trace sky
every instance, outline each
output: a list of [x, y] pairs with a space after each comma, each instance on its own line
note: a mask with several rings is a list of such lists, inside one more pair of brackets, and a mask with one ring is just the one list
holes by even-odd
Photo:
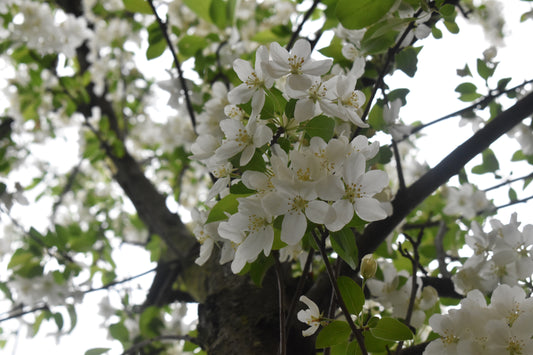
[[[481, 26], [461, 26], [461, 33], [457, 35], [450, 34], [441, 26], [444, 36], [442, 40], [427, 39], [420, 43], [425, 46], [419, 56], [418, 72], [413, 80], [400, 72], [385, 80], [391, 88], [409, 88], [408, 105], [400, 111], [400, 117], [407, 123], [418, 121], [430, 121], [468, 105], [457, 100], [457, 94], [453, 89], [464, 80], [456, 76], [456, 69], [463, 68], [467, 61], [471, 69], [475, 71], [475, 62], [490, 45], [482, 31]], [[107, 337], [107, 329], [99, 327], [103, 321], [100, 317], [95, 317], [103, 293], [95, 292], [85, 296], [83, 307], [78, 308], [78, 325], [72, 334], [62, 338], [58, 345], [54, 337], [45, 337], [49, 333], [55, 331], [55, 325], [44, 324], [39, 335], [33, 339], [27, 339], [23, 328], [16, 342], [11, 341], [4, 351], [5, 354], [18, 355], [32, 354], [37, 350], [52, 349], [55, 355], [83, 354], [87, 349], [94, 347], [110, 347], [114, 349], [111, 354], [119, 354], [121, 348], [117, 341], [110, 341]], [[500, 63], [495, 75], [499, 78], [508, 76], [517, 78], [511, 84], [518, 84], [520, 80], [533, 78], [533, 53], [525, 44], [531, 41], [530, 36], [533, 31], [533, 19], [518, 25], [518, 20], [521, 14], [529, 9], [528, 4], [508, 0], [504, 10], [505, 16], [514, 26], [505, 30], [509, 33], [496, 58]], [[432, 167], [472, 134], [469, 129], [457, 130], [458, 117], [425, 129], [424, 133], [427, 137], [419, 140], [420, 155]], [[153, 267], [146, 254], [136, 248], [123, 246], [117, 252], [119, 275], [130, 276], [143, 272]], [[519, 211], [520, 215], [525, 215], [527, 207], [531, 212], [532, 202], [527, 205], [516, 206], [501, 211], [504, 221], [508, 221], [508, 216], [514, 211]], [[512, 151], [507, 148], [510, 143], [497, 143], [490, 147], [504, 154], [512, 154], [518, 146], [511, 143]], [[158, 63], [146, 63], [149, 68], [170, 68], [169, 57], [162, 57]], [[137, 281], [146, 286], [151, 283], [151, 274]], [[49, 147], [45, 155], [54, 156], [53, 151], [64, 147]], [[162, 71], [152, 75], [162, 79], [168, 78], [166, 72]], [[503, 171], [509, 164], [509, 159], [499, 161]], [[5, 104], [0, 95], [0, 112]], [[5, 84], [0, 75], [0, 87]], [[4, 73], [0, 62], [0, 73]], [[505, 196], [497, 198], [505, 201]], [[9, 322], [1, 325], [7, 327]], [[135, 263], [127, 262], [134, 259]]]

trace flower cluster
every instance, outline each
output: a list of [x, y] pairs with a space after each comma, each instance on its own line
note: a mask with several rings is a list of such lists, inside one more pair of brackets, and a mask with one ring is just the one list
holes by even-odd
[[457, 290], [464, 293], [476, 289], [489, 293], [500, 284], [506, 284], [512, 286], [518, 285], [520, 280], [524, 280], [533, 274], [533, 225], [526, 225], [521, 232], [518, 228], [520, 224], [515, 213], [508, 224], [503, 224], [497, 220], [491, 220], [492, 231], [485, 233], [475, 221], [471, 225], [472, 233], [465, 237], [466, 242], [474, 253], [462, 266], [452, 279]]
[[447, 196], [447, 203], [443, 211], [446, 215], [459, 215], [469, 219], [474, 218], [477, 213], [490, 209], [492, 207], [492, 203], [486, 198], [485, 192], [474, 189], [476, 188], [471, 184], [467, 183], [458, 188], [453, 187], [446, 190]]
[[[352, 75], [327, 75], [331, 66], [331, 59], [316, 60], [311, 57], [311, 46], [307, 40], [298, 40], [290, 52], [275, 43], [257, 48], [254, 67], [241, 58], [234, 61], [234, 69], [242, 83], [228, 92], [217, 86], [213, 96], [205, 105], [206, 109], [198, 118], [199, 137], [191, 147], [194, 158], [205, 164], [216, 181], [208, 195], [207, 204], [219, 195], [220, 199], [197, 229], [196, 237], [203, 245], [198, 263], [204, 263], [211, 253], [213, 245], [219, 240], [232, 247], [234, 255], [223, 259], [232, 261], [232, 272], [240, 272], [246, 263], [255, 261], [261, 251], [268, 256], [278, 235], [280, 247], [295, 248], [303, 238], [310, 223], [324, 226], [331, 231], [338, 231], [347, 225], [356, 215], [364, 221], [375, 221], [385, 218], [389, 209], [386, 202], [379, 201], [375, 196], [388, 186], [388, 175], [382, 170], [367, 170], [367, 161], [377, 155], [379, 147], [377, 143], [369, 143], [365, 135], [349, 139], [350, 131], [334, 136], [334, 125], [339, 122], [367, 128], [360, 116], [360, 108], [366, 102], [362, 91], [355, 90], [357, 78]], [[292, 251], [285, 254], [295, 255]]]
[[461, 301], [459, 309], [450, 309], [447, 315], [436, 314], [431, 317], [429, 322], [434, 332], [438, 333], [441, 337], [429, 344], [423, 355], [442, 354], [533, 354], [533, 327], [533, 299], [526, 296], [524, 290], [517, 286], [500, 285], [493, 292], [490, 305], [487, 305], [484, 295], [478, 290], [470, 291], [465, 299]]
[[42, 54], [61, 53], [65, 54], [69, 58], [75, 56], [75, 51], [91, 34], [86, 20], [82, 17], [78, 17], [68, 14], [61, 14], [64, 20], [60, 21], [48, 4], [28, 1], [24, 1], [18, 4], [19, 9], [19, 13], [10, 25], [11, 38], [22, 43]]

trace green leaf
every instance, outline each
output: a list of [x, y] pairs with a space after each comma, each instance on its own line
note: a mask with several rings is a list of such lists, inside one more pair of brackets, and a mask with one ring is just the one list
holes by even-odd
[[349, 228], [346, 227], [339, 231], [330, 233], [330, 239], [332, 246], [334, 250], [351, 268], [355, 270], [358, 264], [358, 251], [354, 235]]
[[254, 261], [251, 265], [249, 273], [250, 277], [254, 283], [259, 287], [261, 287], [263, 279], [268, 269], [274, 264], [274, 260], [271, 256], [267, 257], [262, 253], [260, 253], [256, 261]]
[[139, 325], [140, 331], [143, 336], [147, 338], [152, 338], [160, 335], [160, 329], [164, 327], [164, 325], [160, 317], [160, 308], [155, 306], [148, 306], [141, 314], [139, 320]]
[[341, 321], [333, 321], [321, 330], [317, 337], [316, 342], [316, 348], [325, 348], [340, 344], [347, 342], [350, 335], [351, 331], [350, 327], [347, 322]]
[[463, 101], [468, 102], [473, 101], [482, 96], [481, 94], [477, 93], [477, 87], [472, 83], [467, 82], [461, 84], [456, 87], [455, 91], [459, 93], [460, 93], [460, 95], [459, 99]]
[[417, 70], [417, 62], [418, 64], [417, 56], [421, 48], [408, 47], [397, 54], [396, 58], [396, 63], [397, 67], [410, 77], [414, 77]]
[[219, 200], [211, 210], [205, 223], [205, 224], [213, 222], [218, 221], [226, 220], [228, 218], [226, 213], [233, 214], [238, 211], [238, 203], [237, 199], [251, 195], [249, 194], [243, 194], [239, 195], [231, 193], [220, 200]]
[[223, 29], [226, 27], [228, 18], [227, 17], [227, 3], [223, 0], [212, 0], [209, 9], [209, 14], [212, 21], [215, 25], [221, 29]]
[[413, 334], [408, 326], [396, 319], [392, 318], [385, 317], [380, 319], [375, 327], [370, 329], [370, 332], [377, 338], [386, 340], [399, 341], [403, 341], [413, 339]]
[[518, 199], [516, 191], [512, 188], [509, 188], [509, 190], [508, 195], [511, 202], [517, 201]]
[[365, 297], [362, 288], [352, 279], [345, 276], [341, 276], [337, 278], [337, 283], [342, 297], [350, 314], [359, 315], [362, 309], [365, 302]]
[[361, 29], [371, 25], [377, 22], [387, 14], [396, 0], [360, 0], [356, 1], [352, 0], [339, 0], [336, 9], [336, 16], [344, 27], [348, 29]]
[[113, 338], [118, 340], [123, 344], [128, 342], [129, 340], [129, 332], [128, 330], [122, 322], [117, 323], [109, 325], [109, 330], [110, 334]]
[[324, 115], [319, 115], [306, 123], [304, 127], [305, 132], [311, 137], [317, 136], [322, 138], [327, 143], [333, 136], [335, 125], [335, 121], [331, 118]]
[[479, 59], [477, 59], [477, 71], [480, 76], [486, 81], [493, 75], [496, 68], [496, 65], [492, 68], [487, 65], [483, 60]]
[[198, 51], [206, 47], [207, 47], [208, 43], [205, 37], [198, 36], [194, 35], [187, 35], [182, 38], [178, 43], [178, 47], [179, 53], [187, 58], [194, 56]]
[[123, 0], [123, 2], [125, 9], [129, 11], [134, 13], [149, 14], [153, 14], [153, 12], [151, 8], [146, 0]]
[[472, 173], [478, 174], [493, 173], [499, 169], [499, 163], [494, 153], [491, 149], [486, 149], [482, 154], [482, 164], [476, 166], [472, 168]]
[[155, 43], [149, 45], [146, 52], [146, 58], [149, 60], [154, 59], [162, 55], [166, 49], [167, 48], [167, 44], [165, 40], [161, 38], [161, 40]]
[[444, 4], [439, 10], [439, 11], [442, 15], [447, 17], [449, 16], [453, 16], [455, 9], [454, 5], [450, 4]]
[[63, 318], [61, 314], [62, 313], [57, 312], [55, 313], [53, 313], [52, 316], [53, 317], [56, 324], [58, 328], [58, 331], [61, 331], [62, 327], [63, 329], [64, 322]]
[[73, 332], [72, 331], [75, 327], [77, 323], [77, 314], [75, 308], [75, 306], [71, 304], [67, 305], [67, 310], [69, 315], [70, 321], [70, 328], [68, 332], [69, 333]]
[[109, 348], [94, 348], [87, 350], [84, 355], [102, 355], [112, 349]]
[[211, 0], [183, 0], [183, 3], [187, 6], [195, 13], [201, 18], [207, 21], [211, 22], [210, 11], [210, 6]]
[[378, 130], [383, 130], [386, 126], [386, 124], [383, 117], [383, 109], [381, 105], [377, 104], [375, 104], [370, 111], [368, 121], [368, 123], [373, 129]]

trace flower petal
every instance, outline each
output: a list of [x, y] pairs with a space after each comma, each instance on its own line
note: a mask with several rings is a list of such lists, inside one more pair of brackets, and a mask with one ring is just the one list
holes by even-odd
[[281, 240], [289, 245], [294, 245], [298, 243], [302, 238], [304, 234], [307, 227], [307, 220], [304, 214], [300, 212], [296, 212], [294, 213], [289, 213], [285, 215], [282, 223], [281, 236]]

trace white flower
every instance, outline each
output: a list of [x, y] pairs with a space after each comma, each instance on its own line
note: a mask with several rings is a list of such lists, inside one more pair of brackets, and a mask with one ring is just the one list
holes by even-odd
[[294, 113], [294, 117], [297, 122], [301, 122], [309, 120], [322, 112], [322, 107], [326, 99], [327, 88], [321, 80], [315, 80], [313, 84], [309, 88], [304, 91], [293, 91], [289, 96], [299, 99], [296, 103]]
[[443, 210], [443, 212], [448, 215], [458, 215], [470, 219], [476, 216], [477, 213], [487, 209], [492, 205], [487, 199], [484, 191], [475, 190], [473, 185], [468, 183], [463, 185], [459, 188], [448, 188], [447, 204]]
[[192, 213], [193, 220], [199, 223], [193, 228], [193, 234], [200, 244], [200, 252], [198, 257], [194, 262], [199, 265], [203, 265], [210, 257], [212, 253], [215, 244], [220, 238], [217, 231], [219, 222], [214, 222], [205, 224], [206, 219], [207, 221], [208, 213], [205, 211], [201, 211], [194, 209]]
[[227, 222], [221, 222], [218, 231], [221, 237], [230, 240], [237, 245], [231, 268], [234, 273], [239, 273], [247, 262], [253, 262], [262, 250], [267, 257], [270, 253], [274, 238], [274, 232], [272, 224], [273, 220], [272, 215], [267, 212], [262, 206], [260, 200], [255, 197], [248, 198], [238, 198], [239, 203], [238, 212], [230, 217]]
[[328, 115], [333, 117], [337, 117], [345, 121], [351, 122], [359, 127], [365, 128], [370, 126], [361, 120], [359, 111], [365, 102], [366, 98], [363, 92], [355, 89], [357, 78], [355, 75], [337, 75], [327, 81], [326, 85], [328, 88], [327, 96], [330, 100], [330, 102], [325, 101], [322, 107], [323, 111]]
[[298, 320], [310, 326], [310, 327], [302, 331], [302, 336], [310, 336], [316, 332], [318, 328], [321, 324], [321, 316], [320, 311], [317, 305], [311, 300], [303, 295], [298, 299], [302, 302], [306, 304], [309, 308], [304, 310], [300, 310], [297, 314]]
[[301, 184], [286, 184], [273, 182], [277, 190], [266, 195], [263, 199], [263, 204], [268, 211], [276, 216], [284, 216], [281, 228], [281, 240], [289, 245], [293, 245], [299, 242], [303, 236], [307, 228], [307, 219], [314, 223], [321, 224], [327, 224], [335, 221], [335, 210], [327, 203], [323, 201], [317, 200], [317, 194], [313, 186]]
[[387, 103], [383, 108], [383, 118], [386, 124], [386, 130], [392, 137], [396, 141], [401, 140], [409, 135], [413, 127], [397, 122], [399, 116], [399, 111], [402, 105], [401, 99], [397, 99], [390, 103]]
[[260, 147], [271, 141], [273, 134], [271, 129], [254, 118], [250, 119], [245, 127], [241, 121], [233, 119], [227, 119], [221, 122], [220, 125], [227, 138], [222, 143], [222, 144], [215, 152], [216, 157], [221, 160], [225, 160], [230, 158], [241, 152], [240, 162], [240, 166], [246, 165], [252, 158], [255, 152], [255, 149]]
[[372, 170], [365, 173], [366, 163], [366, 159], [361, 153], [354, 153], [345, 161], [342, 171], [342, 177], [345, 186], [345, 190], [343, 198], [333, 204], [336, 212], [344, 211], [342, 220], [337, 220], [336, 223], [347, 224], [353, 216], [354, 210], [361, 219], [371, 222], [387, 218], [387, 213], [379, 201], [373, 196], [382, 191], [388, 184], [388, 176], [384, 171], [378, 170]]
[[274, 79], [263, 73], [262, 64], [268, 62], [269, 57], [267, 48], [264, 46], [260, 46], [256, 52], [255, 71], [251, 66], [249, 62], [241, 59], [236, 59], [233, 64], [233, 67], [236, 73], [243, 83], [231, 90], [228, 94], [229, 101], [233, 104], [240, 104], [245, 103], [252, 99], [252, 116], [254, 116], [260, 112], [265, 102], [265, 88], [269, 88], [273, 85]]
[[272, 60], [264, 66], [265, 70], [274, 78], [279, 78], [288, 74], [287, 81], [287, 85], [294, 90], [305, 90], [311, 86], [312, 82], [310, 76], [319, 76], [328, 72], [332, 63], [332, 59], [318, 60], [311, 59], [311, 45], [306, 39], [299, 39], [294, 45], [290, 53], [284, 48], [274, 41], [270, 46], [270, 52]]

